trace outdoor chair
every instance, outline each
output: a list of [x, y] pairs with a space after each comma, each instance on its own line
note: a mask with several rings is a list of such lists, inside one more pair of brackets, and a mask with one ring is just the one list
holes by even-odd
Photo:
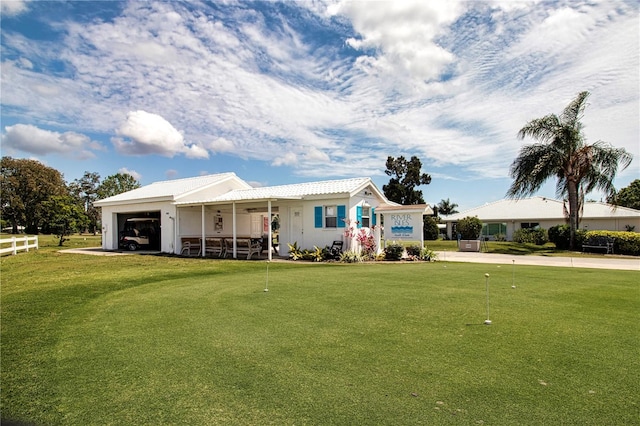
[[219, 257], [224, 257], [225, 251], [225, 247], [224, 242], [222, 238], [206, 238], [205, 251], [205, 255], [216, 255]]
[[334, 259], [339, 259], [343, 249], [343, 241], [333, 241], [330, 251], [331, 254]]
[[191, 241], [183, 241], [182, 246], [180, 254], [182, 255], [186, 253], [188, 256], [192, 256], [192, 251], [196, 251], [197, 249], [197, 254], [200, 254], [200, 245], [192, 243]]

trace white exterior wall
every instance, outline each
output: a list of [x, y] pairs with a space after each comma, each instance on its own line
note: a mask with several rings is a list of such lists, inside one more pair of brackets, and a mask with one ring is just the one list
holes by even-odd
[[[352, 240], [347, 241], [345, 234], [348, 224], [339, 223], [337, 228], [315, 228], [315, 206], [332, 206], [345, 205], [347, 223], [351, 222], [354, 227], [357, 216], [357, 207], [366, 201], [374, 209], [382, 202], [376, 198], [370, 190], [365, 190], [353, 197], [320, 198], [308, 200], [278, 202], [280, 221], [279, 237], [280, 243], [280, 250], [279, 255], [284, 256], [288, 255], [288, 245], [296, 242], [301, 249], [311, 249], [315, 246], [320, 248], [332, 245], [333, 241], [344, 241], [344, 251], [355, 246], [356, 242]], [[301, 211], [302, 233], [296, 230], [294, 224], [294, 215], [295, 211]]]
[[161, 232], [160, 249], [162, 252], [171, 253], [174, 249], [173, 229], [174, 223], [174, 219], [170, 219], [176, 217], [176, 211], [175, 206], [168, 202], [158, 202], [154, 203], [135, 203], [116, 206], [106, 206], [102, 207], [102, 246], [103, 250], [118, 250], [118, 240], [120, 231], [117, 220], [118, 214], [132, 214], [156, 211], [160, 211], [160, 226]]

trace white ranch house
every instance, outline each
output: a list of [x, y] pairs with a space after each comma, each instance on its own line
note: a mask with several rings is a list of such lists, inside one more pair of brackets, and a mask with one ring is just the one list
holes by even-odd
[[[96, 202], [94, 206], [102, 208], [103, 250], [118, 250], [121, 232], [127, 219], [144, 217], [158, 219], [160, 226], [157, 247], [151, 248], [166, 253], [182, 254], [186, 242], [199, 244], [210, 239], [224, 238], [233, 247], [228, 254], [238, 258], [238, 242], [242, 239], [254, 239], [273, 240], [272, 221], [277, 220], [279, 243], [276, 249], [266, 250], [269, 260], [273, 255], [288, 256], [288, 244], [296, 243], [301, 248], [307, 248], [331, 246], [334, 241], [343, 241], [345, 250], [356, 248], [356, 239], [344, 237], [349, 226], [358, 231], [374, 233], [379, 251], [384, 245], [384, 239], [423, 242], [423, 215], [433, 214], [428, 205], [402, 206], [388, 200], [368, 177], [254, 188], [233, 173], [222, 173], [205, 176], [158, 182]], [[379, 225], [383, 220], [387, 229], [383, 232]], [[205, 250], [200, 250], [198, 255], [205, 256]]]
[[[452, 239], [456, 239], [454, 225], [461, 219], [468, 216], [477, 217], [483, 222], [483, 236], [493, 238], [498, 234], [505, 235], [507, 240], [512, 241], [514, 231], [519, 229], [540, 227], [545, 229], [566, 223], [564, 212], [564, 203], [558, 200], [542, 197], [532, 197], [519, 200], [506, 199], [484, 205], [460, 213], [440, 217], [447, 226], [447, 236]], [[586, 230], [598, 230], [625, 231], [629, 228], [633, 228], [635, 232], [640, 232], [640, 211], [623, 207], [616, 207], [602, 202], [585, 202], [579, 228]]]

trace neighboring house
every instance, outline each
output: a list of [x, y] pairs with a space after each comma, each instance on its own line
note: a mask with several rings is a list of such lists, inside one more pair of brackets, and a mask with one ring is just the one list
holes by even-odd
[[[460, 213], [441, 217], [442, 221], [447, 224], [447, 236], [452, 239], [456, 239], [455, 226], [460, 219], [469, 216], [477, 216], [483, 223], [483, 235], [493, 239], [497, 235], [503, 235], [508, 240], [512, 240], [514, 232], [519, 229], [539, 227], [545, 229], [566, 223], [564, 212], [564, 202], [542, 197], [533, 197], [519, 200], [502, 200], [471, 209]], [[580, 229], [591, 230], [600, 230], [623, 231], [633, 228], [635, 232], [640, 232], [640, 211], [623, 207], [617, 207], [599, 202], [585, 202], [581, 218]]]
[[213, 175], [159, 182], [95, 202], [94, 206], [102, 208], [103, 250], [115, 250], [127, 219], [144, 217], [160, 219], [158, 246], [151, 249], [169, 253], [181, 253], [185, 241], [203, 240], [213, 237], [222, 237], [235, 242], [240, 238], [261, 238], [272, 242], [273, 234], [277, 230], [279, 255], [288, 255], [288, 244], [296, 243], [301, 248], [325, 247], [337, 240], [343, 241], [345, 249], [356, 246], [355, 238], [347, 238], [344, 233], [350, 228], [357, 233], [362, 229], [375, 235], [379, 248], [384, 237], [378, 225], [384, 216], [396, 231], [401, 229], [403, 240], [422, 241], [422, 215], [433, 213], [428, 206], [401, 206], [387, 200], [369, 177], [254, 188], [231, 172]]

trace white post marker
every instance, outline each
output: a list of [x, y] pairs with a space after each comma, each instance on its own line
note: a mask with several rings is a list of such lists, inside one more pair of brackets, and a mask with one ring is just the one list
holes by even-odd
[[266, 279], [266, 283], [265, 287], [264, 292], [268, 292], [269, 291], [268, 287], [269, 281], [269, 261], [267, 261]]
[[490, 314], [489, 292], [489, 274], [485, 272], [486, 295], [487, 314], [487, 318], [484, 322], [485, 325], [491, 325]]
[[513, 264], [512, 269], [512, 289], [514, 289], [516, 288], [515, 283], [515, 260], [512, 260]]

